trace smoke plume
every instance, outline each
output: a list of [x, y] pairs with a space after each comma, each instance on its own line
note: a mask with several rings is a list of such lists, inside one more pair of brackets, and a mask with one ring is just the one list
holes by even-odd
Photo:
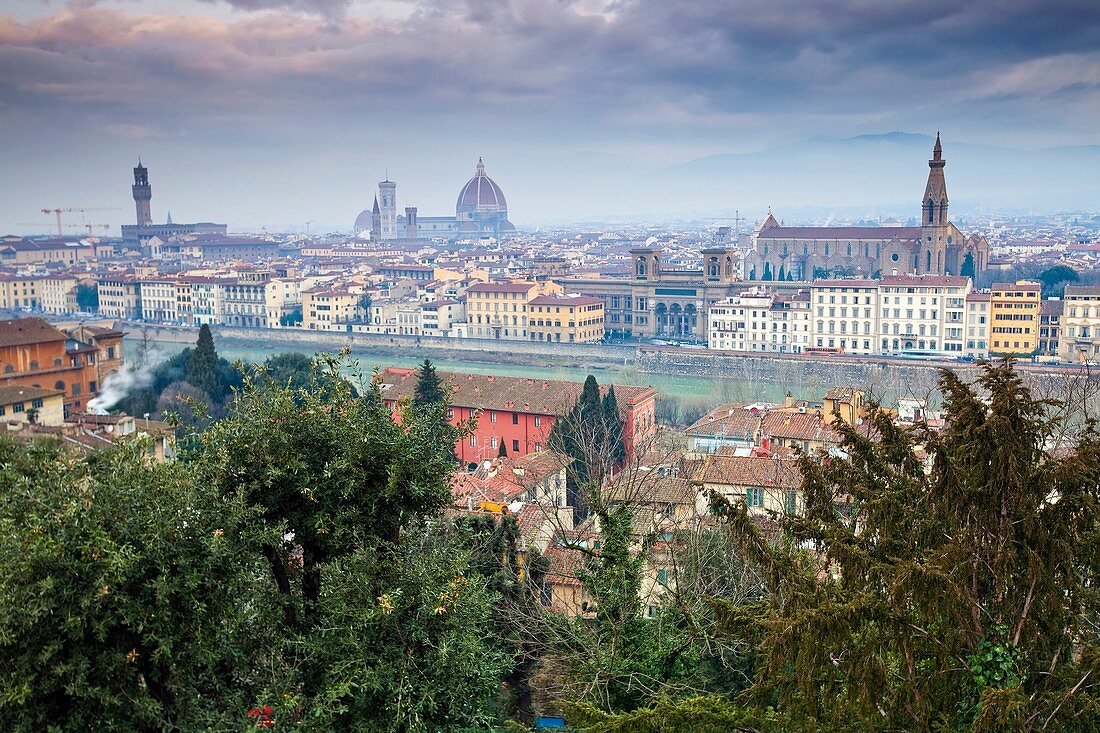
[[108, 376], [104, 382], [98, 395], [88, 403], [88, 411], [95, 414], [106, 414], [108, 410], [128, 395], [131, 391], [145, 387], [152, 383], [155, 371], [156, 362], [140, 360], [137, 362], [124, 364], [122, 369]]

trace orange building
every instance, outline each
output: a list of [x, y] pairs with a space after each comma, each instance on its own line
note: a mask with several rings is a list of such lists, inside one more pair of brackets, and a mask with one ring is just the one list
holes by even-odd
[[40, 318], [0, 321], [0, 386], [27, 386], [64, 391], [64, 415], [85, 411], [88, 402], [99, 392], [102, 377], [99, 372], [98, 355], [111, 349], [121, 358], [121, 332], [113, 332], [91, 344], [72, 338]]
[[[478, 417], [477, 427], [473, 434], [455, 444], [455, 453], [465, 463], [478, 463], [497, 458], [501, 440], [511, 458], [545, 450], [553, 423], [574, 407], [582, 391], [583, 383], [490, 375], [437, 372], [441, 381], [452, 391], [448, 415], [454, 425]], [[624, 441], [629, 455], [642, 448], [655, 432], [655, 392], [652, 387], [615, 385], [616, 398], [624, 419]], [[388, 408], [396, 410], [401, 400], [413, 398], [418, 378], [416, 368], [387, 368], [381, 374], [382, 397]], [[608, 386], [602, 385], [601, 395], [607, 394]]]

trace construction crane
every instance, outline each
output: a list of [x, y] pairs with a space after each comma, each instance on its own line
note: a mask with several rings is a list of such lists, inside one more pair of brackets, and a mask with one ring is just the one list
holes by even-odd
[[[111, 228], [111, 224], [94, 224], [86, 223], [81, 225], [71, 224], [63, 224], [61, 229], [68, 229], [72, 230], [79, 229], [87, 229], [89, 237], [91, 236], [94, 229], [102, 229], [105, 233]], [[50, 223], [36, 222], [17, 222], [16, 226], [37, 227], [50, 227], [55, 225]]]
[[56, 218], [57, 233], [59, 237], [63, 235], [63, 227], [61, 217], [62, 213], [80, 212], [81, 213], [92, 211], [108, 211], [119, 210], [118, 207], [60, 207], [56, 208], [44, 208], [40, 211], [45, 214], [55, 214]]

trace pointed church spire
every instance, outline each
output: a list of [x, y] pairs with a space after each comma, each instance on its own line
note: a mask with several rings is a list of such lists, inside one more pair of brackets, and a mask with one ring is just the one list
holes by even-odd
[[375, 193], [372, 213], [376, 214], [380, 214], [380, 209], [378, 201], [378, 197]]
[[167, 216], [166, 224], [168, 225], [172, 225], [173, 223], [172, 216], [170, 211], [168, 211]]
[[946, 226], [948, 219], [948, 200], [944, 172], [946, 162], [942, 156], [942, 147], [938, 131], [933, 151], [933, 158], [928, 161], [929, 173], [925, 192], [922, 201], [922, 226]]

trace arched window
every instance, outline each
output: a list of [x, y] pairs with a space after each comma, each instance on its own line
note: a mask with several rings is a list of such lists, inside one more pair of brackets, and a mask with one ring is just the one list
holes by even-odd
[[927, 250], [926, 257], [927, 263], [926, 270], [931, 271], [932, 267], [932, 255], [931, 250]]
[[55, 382], [54, 388], [58, 390], [64, 391], [65, 389], [65, 384], [63, 381], [59, 380]]
[[30, 369], [38, 369], [39, 367], [39, 362], [36, 360], [30, 360], [29, 365]]
[[56, 357], [53, 361], [53, 365], [56, 366], [61, 366], [62, 364], [62, 360], [60, 357]]
[[847, 256], [850, 257], [852, 256], [852, 247], [851, 243], [848, 243], [847, 248]]

